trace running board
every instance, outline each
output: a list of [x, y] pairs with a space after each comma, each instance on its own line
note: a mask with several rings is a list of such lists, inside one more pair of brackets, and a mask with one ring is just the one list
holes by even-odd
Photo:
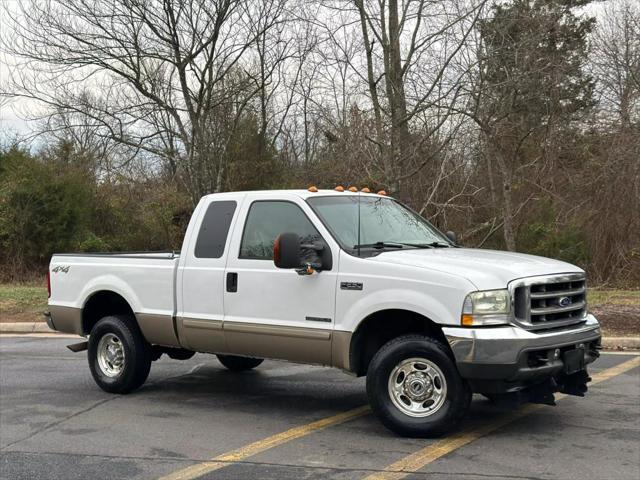
[[87, 350], [88, 348], [88, 341], [84, 341], [82, 342], [81, 342], [69, 345], [67, 347], [69, 350], [75, 353]]

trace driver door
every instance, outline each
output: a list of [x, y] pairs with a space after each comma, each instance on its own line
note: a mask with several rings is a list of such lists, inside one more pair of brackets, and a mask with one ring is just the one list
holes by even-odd
[[[299, 275], [295, 270], [279, 269], [273, 263], [273, 245], [277, 236], [286, 232], [293, 232], [304, 238], [312, 238], [322, 241], [327, 249], [332, 247], [310, 220], [311, 211], [307, 205], [296, 197], [264, 200], [258, 195], [249, 195], [243, 204], [245, 223], [234, 237], [226, 267], [224, 299], [224, 332], [226, 344], [230, 353], [265, 358], [276, 358], [302, 362], [328, 365], [331, 361], [331, 343], [335, 309], [335, 296], [337, 277], [335, 263], [332, 270], [308, 275]], [[333, 256], [337, 258], [337, 250]]]

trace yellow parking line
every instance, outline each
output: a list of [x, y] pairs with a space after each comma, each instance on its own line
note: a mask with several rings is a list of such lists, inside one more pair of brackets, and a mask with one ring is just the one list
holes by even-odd
[[220, 455], [208, 461], [196, 464], [177, 471], [161, 478], [160, 480], [190, 480], [224, 467], [231, 463], [240, 461], [264, 451], [331, 426], [343, 423], [370, 413], [369, 406], [362, 406], [357, 408], [301, 426], [293, 428]]
[[[417, 451], [386, 467], [383, 471], [367, 476], [365, 480], [394, 480], [401, 479], [408, 475], [416, 472], [428, 464], [502, 427], [543, 407], [542, 405], [530, 404], [517, 411], [504, 415], [492, 423], [457, 433]], [[640, 356], [593, 375], [591, 385], [600, 383], [640, 366]], [[567, 396], [559, 393], [555, 398], [558, 400]]]

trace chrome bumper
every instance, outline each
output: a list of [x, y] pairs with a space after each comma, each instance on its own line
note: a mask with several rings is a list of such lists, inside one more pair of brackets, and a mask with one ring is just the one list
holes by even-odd
[[[585, 364], [590, 363], [598, 357], [595, 348], [599, 346], [601, 335], [600, 327], [596, 318], [589, 314], [585, 322], [576, 327], [568, 327], [564, 329], [538, 333], [514, 326], [476, 328], [444, 327], [443, 331], [451, 347], [460, 373], [464, 378], [483, 380], [501, 380], [514, 383], [544, 377], [552, 376], [562, 371], [563, 365], [562, 357], [554, 358], [555, 349], [566, 350], [583, 345], [585, 350]], [[535, 355], [535, 359], [543, 360], [532, 365], [530, 355]]]

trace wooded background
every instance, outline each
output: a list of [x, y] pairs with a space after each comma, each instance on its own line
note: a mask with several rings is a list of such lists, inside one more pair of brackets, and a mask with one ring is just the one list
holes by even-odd
[[0, 102], [29, 101], [34, 135], [17, 137], [4, 134], [0, 151], [0, 274], [5, 281], [40, 275], [52, 252], [178, 249], [192, 209], [203, 194], [232, 190], [350, 186], [383, 189], [414, 208], [438, 227], [456, 231], [463, 246], [514, 250], [563, 259], [587, 268], [592, 285], [637, 287], [640, 283], [640, 10], [633, 0], [605, 1], [595, 21], [592, 0], [244, 0], [43, 0], [4, 7], [0, 49], [16, 63], [0, 89]]

